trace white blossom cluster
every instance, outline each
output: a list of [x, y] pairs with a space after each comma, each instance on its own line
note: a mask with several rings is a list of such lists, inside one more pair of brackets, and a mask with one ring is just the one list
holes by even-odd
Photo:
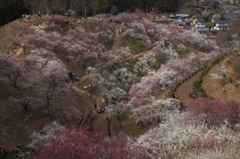
[[159, 122], [167, 119], [169, 115], [170, 115], [173, 113], [179, 112], [180, 108], [179, 101], [175, 99], [169, 98], [165, 100], [155, 100], [154, 98], [152, 102], [142, 106], [135, 108], [132, 109], [132, 113], [131, 118], [133, 118], [136, 120], [136, 124], [149, 125], [153, 122], [157, 120], [159, 121]]
[[150, 52], [149, 52], [145, 54], [144, 55], [143, 57], [139, 58], [139, 62], [136, 63], [134, 67], [134, 72], [146, 73], [152, 70], [151, 67], [151, 66], [155, 65], [156, 61], [155, 55], [156, 56], [152, 51]]
[[[161, 124], [157, 127], [148, 131], [144, 134], [137, 138], [138, 144], [148, 149], [151, 154], [157, 158], [163, 158], [167, 157], [178, 158], [204, 158], [205, 156], [209, 156], [208, 158], [217, 158], [217, 156], [222, 154], [223, 156], [227, 154], [227, 151], [220, 151], [212, 145], [211, 146], [215, 149], [208, 150], [205, 154], [205, 147], [203, 146], [197, 147], [199, 148], [194, 147], [194, 141], [197, 139], [207, 142], [205, 139], [210, 137], [213, 138], [209, 142], [216, 140], [215, 147], [227, 149], [232, 150], [233, 156], [239, 154], [236, 148], [239, 148], [240, 138], [240, 134], [239, 129], [230, 127], [228, 123], [218, 126], [214, 126], [208, 127], [210, 126], [204, 123], [204, 122], [200, 124], [196, 124], [189, 122], [185, 120], [185, 113], [181, 114], [177, 113], [172, 113], [165, 122]], [[212, 153], [212, 157], [210, 157], [211, 153]]]
[[57, 133], [60, 132], [65, 129], [65, 127], [59, 124], [55, 121], [50, 124], [51, 125], [46, 126], [39, 132], [34, 131], [31, 135], [30, 137], [32, 140], [32, 144], [31, 142], [28, 146], [33, 148], [38, 149], [39, 144], [47, 144], [50, 139], [55, 138], [56, 138]]

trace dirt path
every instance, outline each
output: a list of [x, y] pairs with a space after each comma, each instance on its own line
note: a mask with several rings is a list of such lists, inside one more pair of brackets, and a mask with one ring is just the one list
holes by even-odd
[[[107, 123], [106, 118], [108, 115], [109, 114], [105, 111], [104, 113], [97, 113], [97, 111], [93, 108], [89, 111], [91, 111], [93, 116], [94, 116], [95, 120], [94, 118], [93, 128], [94, 132], [97, 132], [102, 130], [103, 129], [107, 129]], [[74, 90], [79, 93], [84, 94], [88, 94], [89, 96], [89, 100], [90, 98], [90, 94], [89, 94], [84, 90], [79, 89], [76, 85], [79, 83], [77, 82], [76, 82], [70, 87]], [[102, 100], [102, 98], [100, 97], [98, 97], [94, 95], [92, 95], [92, 98], [96, 101], [97, 107], [103, 105]]]
[[115, 33], [114, 44], [112, 48], [112, 50], [116, 51], [118, 49], [120, 41], [120, 33], [119, 35], [120, 29], [118, 28], [116, 28]]
[[193, 87], [193, 82], [195, 82], [200, 76], [202, 72], [201, 71], [187, 81], [182, 85], [179, 87], [175, 93], [175, 97], [181, 101], [185, 106], [191, 98], [189, 95], [192, 91]]
[[15, 55], [18, 56], [24, 52], [23, 47], [19, 47], [17, 50]]

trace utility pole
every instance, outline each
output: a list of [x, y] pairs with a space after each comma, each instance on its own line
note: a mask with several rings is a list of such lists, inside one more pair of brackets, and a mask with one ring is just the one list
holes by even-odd
[[92, 86], [93, 85], [89, 84], [90, 94], [90, 100], [92, 100]]

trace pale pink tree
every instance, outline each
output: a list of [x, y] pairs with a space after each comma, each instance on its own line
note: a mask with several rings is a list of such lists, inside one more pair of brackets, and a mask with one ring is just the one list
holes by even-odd
[[38, 100], [37, 95], [36, 97], [36, 92], [34, 92], [33, 87], [29, 87], [25, 88], [21, 90], [16, 91], [10, 96], [9, 100], [11, 101], [12, 105], [16, 106], [20, 106], [21, 107], [26, 111], [28, 111], [30, 106], [34, 106], [34, 105], [36, 106], [38, 102], [40, 102], [40, 100]]
[[51, 112], [52, 114], [54, 102], [56, 104], [58, 100], [57, 100], [59, 96], [63, 96], [63, 94], [68, 92], [70, 91], [69, 87], [65, 82], [65, 81], [68, 77], [67, 75], [67, 71], [63, 64], [59, 61], [55, 60], [49, 60], [51, 61], [47, 61], [47, 63], [42, 69], [41, 76], [39, 76], [36, 82], [36, 88], [40, 89], [39, 90], [38, 94], [42, 100], [41, 100], [45, 106], [46, 110], [49, 115]]
[[20, 58], [14, 56], [10, 56], [5, 54], [1, 54], [3, 55], [0, 55], [0, 72], [3, 76], [7, 77], [11, 85], [16, 89], [17, 89], [17, 84], [22, 78], [23, 80], [24, 74], [24, 60]]
[[166, 97], [167, 97], [166, 93], [166, 89], [169, 85], [170, 86], [180, 79], [178, 73], [172, 70], [164, 70], [166, 71], [159, 72], [160, 79], [159, 83], [160, 87], [163, 91], [164, 92]]
[[141, 18], [142, 17], [140, 17], [135, 14], [125, 13], [121, 13], [116, 16], [116, 20], [120, 22], [121, 23], [130, 23], [134, 21], [135, 20], [137, 20]]
[[125, 68], [117, 69], [114, 71], [113, 70], [113, 75], [116, 77], [119, 82], [119, 84], [118, 85], [125, 90], [129, 90], [129, 88], [130, 88], [132, 84], [136, 83], [138, 80], [138, 76], [137, 78], [136, 74], [135, 74], [130, 71], [126, 69], [128, 68], [123, 67]]
[[136, 125], [140, 125], [139, 124], [143, 126], [146, 125], [150, 126], [154, 121], [157, 121], [158, 117], [156, 111], [156, 109], [151, 105], [146, 105], [142, 106], [138, 108], [132, 109], [132, 113], [130, 117], [135, 119], [136, 121]]
[[110, 118], [116, 117], [118, 122], [121, 129], [124, 127], [122, 127], [122, 123], [123, 119], [127, 116], [127, 113], [129, 113], [131, 109], [131, 105], [129, 105], [126, 101], [122, 101], [118, 103], [117, 104], [109, 105], [107, 109], [107, 111], [109, 114]]
[[168, 98], [165, 100], [155, 100], [154, 97], [152, 97], [150, 102], [144, 105], [138, 107], [132, 108], [132, 113], [130, 117], [135, 119], [137, 125], [141, 124], [142, 125], [150, 125], [155, 121], [161, 122], [165, 120], [174, 113], [178, 113], [180, 110], [180, 102], [177, 100], [172, 98]]

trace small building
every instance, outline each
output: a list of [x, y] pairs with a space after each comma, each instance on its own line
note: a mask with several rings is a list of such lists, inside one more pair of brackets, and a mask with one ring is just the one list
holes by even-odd
[[231, 12], [226, 14], [223, 16], [223, 17], [229, 20], [234, 19], [236, 19], [238, 16], [239, 15], [233, 12]]
[[169, 18], [174, 19], [177, 17], [172, 13], [169, 15]]
[[228, 13], [223, 16], [225, 18], [229, 20], [236, 19], [238, 18], [240, 14], [240, 10], [235, 10], [233, 11]]
[[185, 18], [183, 19], [188, 18], [188, 14], [175, 14], [176, 18]]
[[180, 19], [176, 19], [173, 23], [175, 25], [179, 27], [177, 28], [184, 29], [185, 27], [186, 23], [185, 19], [179, 18]]
[[214, 30], [227, 30], [231, 29], [231, 22], [228, 20], [219, 20], [216, 22], [216, 26], [215, 24]]
[[214, 0], [211, 2], [216, 3], [223, 3], [223, 0]]
[[194, 19], [192, 23], [192, 27], [195, 31], [197, 28], [205, 28], [206, 27], [206, 23], [204, 19], [202, 18], [204, 17], [198, 17]]

